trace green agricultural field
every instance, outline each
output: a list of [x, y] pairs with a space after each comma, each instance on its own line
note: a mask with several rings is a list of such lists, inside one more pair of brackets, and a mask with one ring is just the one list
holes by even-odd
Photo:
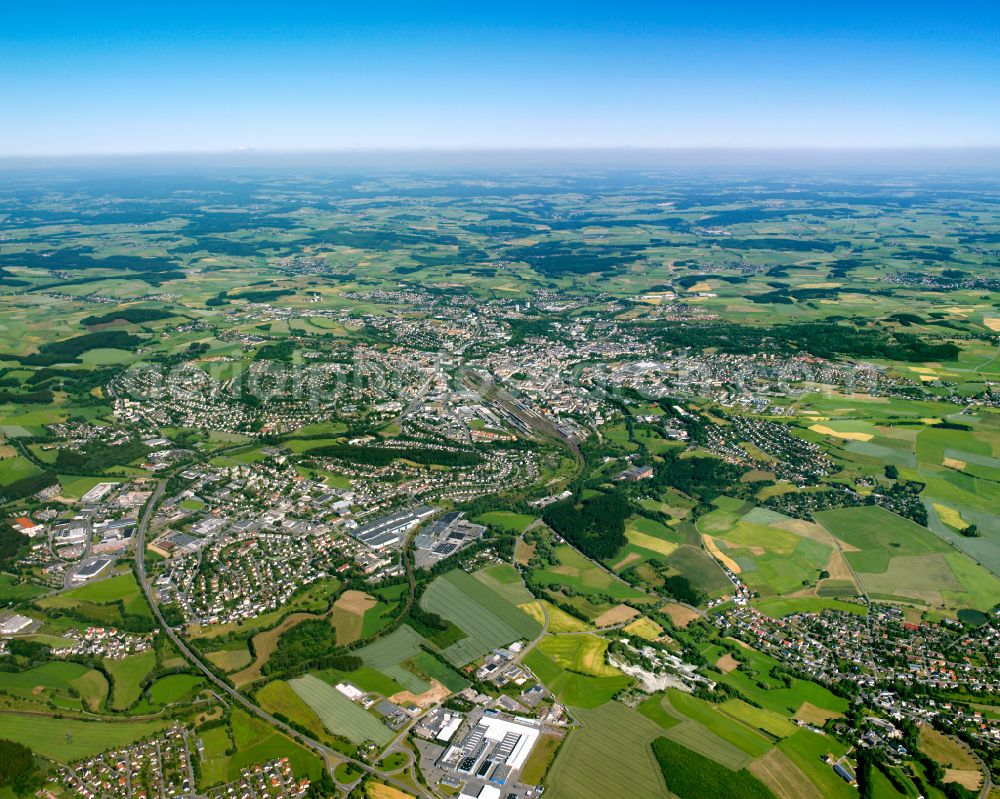
[[522, 610], [542, 625], [547, 614], [549, 624], [548, 628], [550, 633], [573, 632], [581, 632], [594, 629], [591, 625], [571, 615], [560, 608], [545, 600], [536, 600], [519, 606]]
[[925, 528], [877, 506], [859, 506], [815, 513], [816, 520], [832, 534], [859, 551], [847, 553], [848, 559], [858, 571], [872, 573], [884, 572], [888, 567], [890, 558], [912, 556], [949, 551], [947, 544]]
[[672, 573], [680, 574], [688, 578], [694, 586], [710, 597], [716, 597], [732, 592], [732, 584], [714, 559], [703, 550], [697, 547], [689, 545], [682, 545], [666, 560], [666, 564]]
[[846, 747], [831, 736], [817, 734], [803, 728], [777, 746], [820, 791], [823, 796], [832, 799], [856, 799], [857, 791], [846, 784], [833, 770], [830, 764], [823, 762], [823, 756], [841, 757], [846, 751]]
[[719, 705], [719, 711], [753, 729], [761, 731], [776, 739], [786, 738], [795, 733], [799, 728], [795, 723], [784, 716], [764, 708], [757, 708], [741, 700], [729, 700]]
[[532, 523], [536, 521], [536, 517], [507, 511], [492, 511], [480, 515], [472, 520], [477, 523], [499, 528], [507, 532], [520, 533]]
[[866, 606], [862, 604], [821, 597], [795, 597], [793, 598], [773, 598], [756, 600], [752, 603], [759, 611], [775, 619], [797, 613], [818, 613], [824, 610], [836, 610], [862, 616], [866, 615]]
[[426, 640], [407, 625], [402, 625], [390, 634], [355, 652], [363, 661], [365, 665], [380, 672], [390, 679], [403, 686], [403, 688], [417, 694], [422, 693], [430, 688], [426, 682], [408, 670], [401, 664], [412, 659], [422, 651], [421, 647], [426, 645]]
[[359, 640], [365, 640], [371, 638], [393, 622], [398, 607], [397, 603], [388, 604], [384, 602], [379, 602], [364, 612]]
[[[546, 794], [557, 799], [606, 799], [619, 796], [640, 799], [665, 799], [669, 797], [663, 777], [650, 748], [652, 741], [661, 734], [661, 728], [635, 711], [614, 701], [594, 710], [574, 711], [581, 724], [581, 729], [571, 732], [559, 752], [546, 780], [547, 788]], [[613, 752], [613, 765], [608, 764]]]
[[772, 742], [749, 726], [722, 712], [714, 705], [679, 691], [672, 690], [667, 693], [669, 702], [676, 711], [699, 724], [723, 740], [741, 750], [751, 758], [756, 758], [768, 753]]
[[621, 672], [606, 663], [606, 653], [609, 641], [596, 635], [573, 634], [560, 636], [548, 635], [540, 642], [539, 649], [564, 669], [586, 675], [597, 677], [608, 677], [619, 676]]
[[949, 544], [925, 528], [876, 506], [863, 506], [816, 513], [817, 520], [833, 534], [859, 550], [846, 552], [847, 558], [858, 573], [866, 592], [872, 598], [909, 602], [938, 611], [953, 613], [962, 608], [989, 610], [1000, 601], [1000, 580], [962, 554], [955, 552]]
[[458, 692], [469, 686], [468, 681], [457, 672], [427, 652], [422, 652], [404, 664], [406, 668], [428, 680], [436, 680], [452, 692]]
[[428, 611], [436, 613], [461, 628], [468, 636], [444, 650], [444, 656], [457, 666], [464, 666], [495, 648], [522, 639], [532, 640], [542, 629], [536, 621], [471, 575], [456, 569], [436, 579], [428, 588], [421, 599], [421, 606]]
[[560, 701], [569, 706], [587, 709], [598, 707], [606, 703], [621, 690], [632, 685], [633, 679], [625, 675], [600, 677], [595, 677], [568, 671], [536, 647], [525, 657], [524, 662], [538, 678]]
[[711, 544], [748, 586], [765, 597], [795, 593], [815, 584], [821, 571], [827, 566], [832, 550], [830, 545], [792, 532], [795, 522], [783, 515], [757, 506], [744, 514], [746, 504], [737, 508], [730, 502], [726, 507], [720, 508], [699, 519], [698, 528], [704, 535], [712, 537]]
[[677, 725], [682, 721], [680, 715], [674, 710], [665, 693], [657, 693], [651, 695], [637, 706], [636, 710], [644, 716], [665, 730]]
[[[341, 671], [330, 669], [316, 672], [315, 676], [332, 685], [342, 682], [348, 682], [356, 686], [361, 690], [367, 693], [379, 694], [384, 697], [390, 697], [405, 690], [404, 686], [380, 671], [368, 666], [364, 666], [352, 672]], [[405, 669], [399, 668], [403, 672], [408, 673]], [[385, 668], [393, 668], [391, 665]]]
[[512, 566], [508, 564], [498, 564], [475, 572], [473, 576], [493, 592], [511, 604], [517, 606], [532, 602], [535, 598], [525, 585], [518, 571]]
[[652, 747], [669, 790], [680, 799], [702, 799], [709, 796], [719, 799], [776, 799], [773, 793], [751, 773], [744, 769], [733, 771], [671, 740], [662, 737], [654, 741]]
[[392, 731], [375, 716], [369, 713], [327, 683], [310, 675], [288, 681], [291, 688], [312, 708], [323, 723], [332, 733], [345, 737], [357, 744], [370, 740], [384, 746], [392, 737]]
[[289, 684], [281, 680], [276, 680], [268, 683], [256, 693], [256, 697], [261, 707], [273, 714], [279, 713], [289, 720], [306, 728], [318, 739], [325, 737], [325, 728], [320, 718], [316, 713], [294, 690]]
[[[671, 555], [684, 540], [684, 536], [672, 529], [658, 522], [642, 516], [633, 516], [626, 522], [626, 535], [630, 546], [624, 548], [630, 551], [635, 551], [643, 557], [663, 559]], [[611, 561], [620, 563], [626, 552], [621, 550]]]
[[38, 754], [61, 763], [67, 763], [97, 754], [111, 748], [123, 746], [152, 734], [168, 725], [168, 721], [118, 722], [91, 722], [35, 716], [26, 716], [0, 712], [0, 737], [18, 741], [28, 746]]

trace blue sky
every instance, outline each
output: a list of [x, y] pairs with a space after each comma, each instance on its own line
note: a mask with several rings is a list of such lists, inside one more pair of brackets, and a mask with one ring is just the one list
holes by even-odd
[[938, 147], [1000, 145], [1000, 3], [936, 4], [883, 2], [599, 3], [259, 3], [199, 2], [7, 4], [0, 18], [0, 155], [214, 151], [247, 147], [259, 149], [566, 147]]

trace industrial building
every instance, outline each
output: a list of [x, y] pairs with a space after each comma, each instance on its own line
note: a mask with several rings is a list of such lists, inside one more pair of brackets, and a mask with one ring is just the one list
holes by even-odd
[[[477, 721], [470, 721], [470, 728], [457, 744], [449, 746], [438, 760], [438, 767], [464, 777], [470, 782], [477, 781], [491, 788], [490, 783], [502, 786], [515, 781], [514, 777], [520, 771], [531, 752], [540, 734], [538, 727], [525, 720], [503, 718], [488, 711]], [[469, 795], [480, 797], [485, 794], [478, 793]], [[470, 788], [467, 782], [466, 791]]]
[[415, 560], [418, 568], [426, 568], [472, 543], [482, 537], [486, 530], [485, 526], [471, 522], [463, 518], [464, 514], [460, 512], [449, 512], [429, 525], [415, 537]]
[[370, 548], [380, 550], [401, 545], [407, 532], [424, 520], [436, 512], [434, 508], [424, 505], [420, 505], [409, 509], [401, 510], [367, 523], [358, 526], [350, 532], [353, 537]]

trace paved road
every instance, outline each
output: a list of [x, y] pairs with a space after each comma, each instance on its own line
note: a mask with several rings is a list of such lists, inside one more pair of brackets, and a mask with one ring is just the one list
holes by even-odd
[[[346, 756], [301, 733], [272, 716], [218, 677], [197, 656], [165, 621], [153, 594], [146, 575], [144, 557], [146, 531], [164, 493], [166, 482], [161, 480], [146, 506], [136, 533], [135, 562], [140, 585], [157, 623], [181, 654], [213, 684], [233, 701], [242, 706], [245, 710], [263, 720], [289, 737], [309, 748], [322, 757], [331, 776], [336, 765], [342, 762], [349, 762], [354, 766], [405, 792], [412, 792], [413, 788], [364, 762]], [[428, 799], [428, 795], [421, 790], [419, 795], [424, 799]]]

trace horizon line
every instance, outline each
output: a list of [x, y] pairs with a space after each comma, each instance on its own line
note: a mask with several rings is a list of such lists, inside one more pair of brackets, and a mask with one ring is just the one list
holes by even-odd
[[316, 166], [325, 158], [339, 166], [349, 166], [350, 159], [382, 159], [386, 161], [426, 158], [487, 166], [481, 159], [491, 156], [505, 162], [496, 166], [544, 165], [546, 157], [553, 163], [565, 164], [574, 159], [584, 159], [589, 166], [598, 166], [603, 156], [605, 165], [656, 166], [777, 166], [808, 165], [903, 166], [1000, 168], [1000, 145], [803, 145], [777, 146], [643, 146], [621, 145], [591, 146], [472, 146], [367, 146], [316, 148], [273, 148], [239, 147], [224, 149], [14, 154], [0, 154], [0, 170], [26, 167], [145, 163], [180, 164], [187, 160], [201, 163], [214, 158], [220, 166], [259, 165], [265, 161], [305, 164], [311, 160]]

